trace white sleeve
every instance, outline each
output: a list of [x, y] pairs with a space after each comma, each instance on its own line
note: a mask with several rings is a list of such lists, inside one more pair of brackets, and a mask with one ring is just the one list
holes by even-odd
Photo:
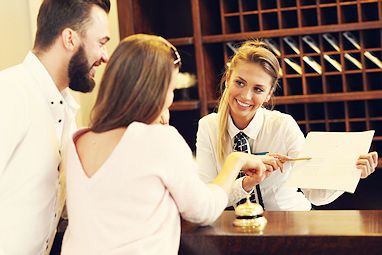
[[291, 157], [297, 157], [303, 146], [305, 142], [305, 138], [297, 123], [291, 116], [287, 115], [288, 116], [286, 125], [286, 129], [284, 135], [283, 135], [287, 149], [287, 155]]
[[203, 118], [199, 121], [196, 142], [196, 158], [198, 166], [198, 172], [201, 179], [204, 183], [211, 183], [218, 174], [217, 163], [217, 158], [215, 158], [215, 152], [214, 154], [213, 144], [217, 140], [213, 141], [211, 135], [216, 134], [217, 130], [211, 130], [211, 128], [208, 124], [207, 119]]
[[[208, 125], [208, 118], [202, 118], [199, 122], [197, 135], [196, 150], [196, 157], [198, 165], [198, 172], [201, 179], [204, 183], [211, 183], [217, 176], [219, 172], [217, 161], [216, 154], [214, 150], [217, 146], [217, 131], [214, 125]], [[243, 189], [242, 185], [242, 181], [244, 177], [235, 180], [233, 184], [230, 192], [227, 206], [231, 206], [235, 204], [245, 197], [248, 193]], [[251, 193], [252, 191], [248, 192]]]
[[207, 225], [213, 223], [220, 215], [226, 207], [228, 198], [226, 193], [220, 186], [213, 184], [205, 184], [199, 177], [197, 171], [197, 165], [193, 157], [190, 149], [182, 137], [177, 132], [171, 139], [171, 147], [166, 146], [164, 154], [166, 158], [165, 160], [170, 163], [169, 171], [167, 171], [164, 180], [165, 184], [172, 196], [177, 206], [180, 213], [184, 219], [198, 224]]
[[[23, 138], [29, 125], [26, 110], [27, 98], [23, 91], [13, 88], [3, 90], [0, 94], [0, 118], [1, 122], [0, 127], [0, 176], [6, 168], [9, 161], [17, 146]], [[12, 85], [14, 84], [6, 84], [6, 86]]]
[[[288, 128], [284, 137], [286, 138], [286, 144], [288, 147], [288, 156], [296, 157], [301, 149], [305, 141], [304, 136], [295, 120], [291, 116], [290, 118]], [[344, 193], [343, 191], [330, 190], [318, 189], [302, 189], [305, 196], [311, 203], [317, 206], [327, 204], [332, 202]]]
[[345, 192], [341, 191], [333, 190], [317, 189], [302, 189], [302, 190], [304, 194], [308, 199], [311, 203], [317, 206], [328, 204], [334, 201], [335, 200]]
[[240, 201], [241, 199], [246, 198], [247, 194], [251, 194], [253, 190], [253, 188], [251, 191], [247, 192], [243, 189], [242, 184], [242, 182], [245, 177], [241, 177], [241, 178], [236, 179], [232, 186], [229, 196], [228, 201], [228, 206], [232, 206]]

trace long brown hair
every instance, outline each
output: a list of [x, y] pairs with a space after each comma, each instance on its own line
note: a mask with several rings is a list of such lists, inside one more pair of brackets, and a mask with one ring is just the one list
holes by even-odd
[[128, 37], [122, 40], [112, 55], [107, 65], [101, 82], [99, 91], [95, 105], [92, 111], [91, 130], [95, 132], [102, 132], [121, 127], [126, 127], [132, 122], [137, 121], [149, 124], [153, 122], [160, 114], [164, 105], [173, 69], [180, 66], [180, 59], [175, 47], [161, 37], [157, 36], [141, 34], [137, 34]]
[[268, 50], [266, 44], [256, 39], [254, 40], [248, 40], [239, 47], [231, 59], [229, 65], [226, 66], [226, 69], [221, 81], [221, 87], [222, 95], [219, 102], [218, 111], [218, 136], [217, 153], [219, 162], [223, 162], [227, 153], [225, 150], [229, 140], [228, 128], [227, 127], [228, 123], [229, 109], [228, 99], [229, 93], [226, 84], [226, 82], [237, 65], [242, 62], [253, 63], [259, 64], [267, 74], [271, 75], [272, 81], [270, 93], [273, 94], [277, 87], [278, 83], [280, 67], [278, 60], [272, 52]]

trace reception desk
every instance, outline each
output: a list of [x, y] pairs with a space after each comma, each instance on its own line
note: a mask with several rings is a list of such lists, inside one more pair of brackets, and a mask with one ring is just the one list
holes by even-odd
[[343, 210], [339, 211], [320, 211], [298, 212], [265, 212], [264, 215], [268, 221], [266, 228], [260, 233], [238, 228], [232, 225], [235, 216], [233, 211], [225, 211], [222, 215], [212, 226], [202, 227], [186, 222], [182, 222], [181, 246], [178, 254], [206, 254], [210, 255], [231, 254], [344, 254], [348, 255], [359, 254], [367, 255], [374, 254], [382, 254], [382, 211], [370, 210], [360, 211]]

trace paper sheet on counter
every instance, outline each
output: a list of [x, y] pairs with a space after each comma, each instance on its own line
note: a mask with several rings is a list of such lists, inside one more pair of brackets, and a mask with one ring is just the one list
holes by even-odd
[[323, 189], [340, 190], [354, 193], [360, 178], [361, 171], [356, 168], [356, 162], [360, 154], [368, 154], [374, 134], [374, 130], [361, 132], [311, 132], [307, 135], [305, 143], [298, 157], [310, 156], [313, 159], [295, 162], [293, 166], [289, 177], [286, 183], [287, 186], [292, 187], [316, 189]]

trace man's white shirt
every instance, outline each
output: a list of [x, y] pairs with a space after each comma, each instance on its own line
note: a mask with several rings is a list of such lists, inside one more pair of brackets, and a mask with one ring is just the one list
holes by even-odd
[[65, 199], [64, 173], [60, 172], [61, 152], [67, 140], [76, 128], [75, 121], [75, 116], [79, 106], [66, 89], [60, 93], [46, 69], [34, 54], [29, 52], [22, 64], [0, 71], [0, 213], [0, 254], [41, 254], [48, 253], [53, 242], [56, 229], [63, 207]]

